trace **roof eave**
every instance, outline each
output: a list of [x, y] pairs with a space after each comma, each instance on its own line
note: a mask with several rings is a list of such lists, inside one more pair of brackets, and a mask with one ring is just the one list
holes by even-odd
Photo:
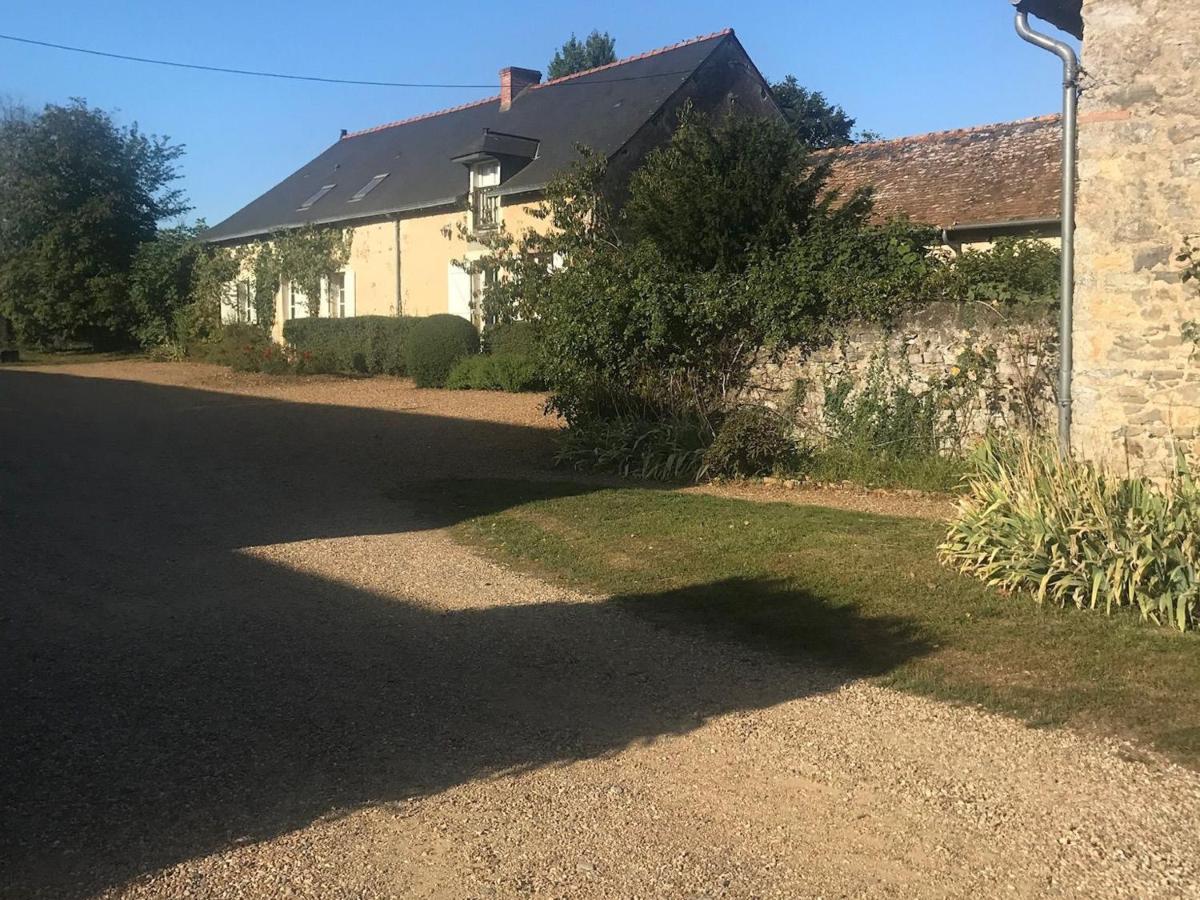
[[1081, 0], [1012, 0], [1018, 9], [1031, 14], [1080, 39], [1083, 35], [1082, 5]]
[[355, 216], [333, 216], [296, 223], [283, 224], [266, 229], [257, 229], [209, 238], [207, 235], [200, 238], [203, 243], [219, 244], [259, 237], [267, 237], [276, 232], [296, 229], [312, 225], [327, 225], [341, 223], [349, 225], [366, 220], [418, 211], [442, 208], [459, 204], [461, 200], [460, 196], [380, 209]]

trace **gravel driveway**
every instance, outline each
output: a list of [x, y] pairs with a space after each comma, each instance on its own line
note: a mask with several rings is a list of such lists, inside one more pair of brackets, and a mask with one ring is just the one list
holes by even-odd
[[784, 897], [1199, 896], [1200, 777], [1128, 749], [888, 691], [648, 623], [602, 599], [573, 595], [479, 560], [405, 506], [405, 483], [449, 475], [531, 474], [547, 457], [549, 431], [530, 397], [414, 391], [395, 381], [270, 381], [193, 365], [112, 364], [0, 371], [0, 560], [3, 571], [0, 658], [0, 895], [15, 897]]

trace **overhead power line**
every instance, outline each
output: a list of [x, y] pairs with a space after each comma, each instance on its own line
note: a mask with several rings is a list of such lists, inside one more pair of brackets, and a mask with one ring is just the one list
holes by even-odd
[[140, 63], [203, 71], [246, 76], [328, 83], [367, 86], [406, 88], [492, 88], [492, 84], [435, 83], [414, 83], [361, 80], [248, 70], [135, 56], [66, 45], [0, 33], [0, 39], [31, 45], [96, 56]]
[[[243, 76], [347, 85], [399, 88], [490, 89], [495, 89], [495, 84], [405, 82], [396, 82], [339, 78], [241, 69], [136, 56], [73, 46], [0, 33], [0, 39], [18, 43], [124, 61], [177, 68]], [[638, 80], [676, 75], [689, 74], [689, 70], [632, 76], [618, 76], [610, 78], [590, 78], [585, 81], [563, 80], [562, 84], [592, 84]]]

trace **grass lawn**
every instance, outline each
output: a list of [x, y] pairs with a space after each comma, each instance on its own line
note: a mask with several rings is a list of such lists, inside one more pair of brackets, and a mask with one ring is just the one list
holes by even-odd
[[595, 489], [579, 486], [497, 481], [454, 481], [434, 484], [423, 503], [431, 514], [445, 515], [460, 539], [543, 576], [615, 596], [631, 610], [673, 628], [707, 630], [795, 658], [819, 660], [904, 690], [982, 705], [1016, 715], [1035, 725], [1065, 725], [1135, 739], [1200, 769], [1200, 636], [1142, 624], [1136, 618], [1039, 607], [1026, 597], [1005, 597], [938, 565], [934, 548], [944, 530], [939, 523], [783, 504], [765, 504], [649, 488]]

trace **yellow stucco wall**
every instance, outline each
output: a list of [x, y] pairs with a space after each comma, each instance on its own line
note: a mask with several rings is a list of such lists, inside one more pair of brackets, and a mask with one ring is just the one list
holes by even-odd
[[436, 213], [432, 215], [407, 217], [400, 220], [401, 288], [401, 313], [405, 315], [424, 316], [447, 312], [448, 306], [448, 267], [451, 260], [463, 258], [468, 244], [460, 235], [460, 226], [466, 223], [466, 214], [460, 211]]
[[[449, 269], [453, 261], [474, 258], [487, 253], [483, 246], [463, 235], [468, 216], [462, 210], [422, 216], [415, 215], [400, 219], [401, 282], [401, 311], [403, 315], [424, 316], [448, 312], [449, 307]], [[546, 222], [531, 215], [530, 211], [537, 205], [525, 203], [502, 207], [501, 220], [505, 228], [517, 237], [529, 229], [540, 230], [546, 228]]]
[[355, 272], [355, 315], [397, 315], [396, 224], [393, 220], [354, 227], [350, 258], [346, 266]]
[[[425, 316], [447, 312], [449, 308], [449, 271], [452, 261], [477, 257], [486, 252], [485, 247], [463, 235], [467, 217], [464, 211], [441, 212], [425, 215], [415, 215], [352, 227], [351, 253], [346, 268], [354, 273], [355, 315], [398, 315]], [[530, 214], [536, 204], [521, 203], [502, 207], [502, 220], [506, 229], [519, 236], [529, 229], [543, 230], [547, 223]], [[276, 313], [273, 336], [281, 341], [283, 326], [288, 316], [287, 290], [285, 284], [276, 295]], [[399, 243], [399, 273], [397, 269], [397, 239]]]

